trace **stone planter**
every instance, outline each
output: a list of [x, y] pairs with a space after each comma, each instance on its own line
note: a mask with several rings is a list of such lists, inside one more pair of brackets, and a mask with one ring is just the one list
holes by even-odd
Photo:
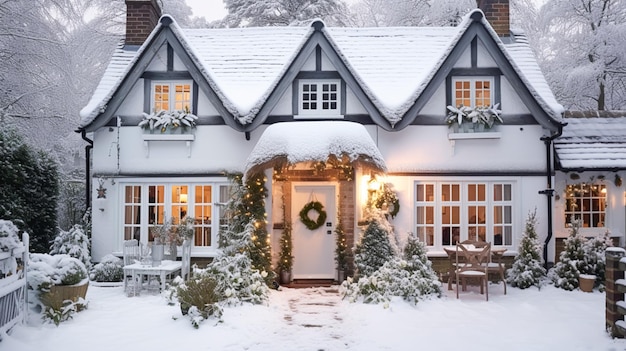
[[291, 283], [291, 272], [289, 271], [282, 271], [281, 270], [280, 275], [281, 284], [287, 284]]
[[592, 292], [594, 287], [596, 277], [595, 275], [591, 275], [581, 274], [579, 277], [579, 287], [581, 291], [586, 292]]
[[337, 279], [340, 285], [346, 278], [345, 273], [345, 270], [341, 269], [337, 271], [338, 274], [338, 278]]
[[51, 287], [49, 292], [43, 293], [41, 296], [41, 301], [45, 306], [57, 309], [63, 306], [63, 301], [70, 300], [73, 302], [78, 302], [79, 298], [85, 299], [89, 283], [89, 279], [85, 279], [76, 285], [55, 285]]

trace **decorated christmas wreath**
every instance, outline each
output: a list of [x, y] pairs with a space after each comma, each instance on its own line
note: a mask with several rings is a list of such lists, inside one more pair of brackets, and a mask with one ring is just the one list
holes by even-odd
[[399, 199], [394, 191], [386, 184], [384, 184], [379, 195], [376, 199], [375, 204], [376, 208], [383, 209], [383, 207], [387, 207], [389, 215], [393, 218], [397, 215], [400, 209]]
[[[322, 226], [326, 222], [327, 214], [325, 210], [324, 212], [323, 205], [318, 201], [312, 201], [307, 203], [299, 213], [300, 219], [303, 224], [310, 230], [315, 230]], [[318, 213], [318, 217], [316, 221], [309, 218], [308, 214], [312, 209]]]

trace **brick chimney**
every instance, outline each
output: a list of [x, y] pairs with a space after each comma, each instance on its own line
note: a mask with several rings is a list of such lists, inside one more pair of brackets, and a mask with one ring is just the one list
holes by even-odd
[[483, 12], [487, 20], [500, 37], [510, 37], [510, 11], [509, 0], [477, 0], [477, 5]]
[[156, 26], [161, 15], [161, 8], [157, 2], [157, 0], [125, 0], [127, 8], [126, 25], [126, 34], [125, 45], [142, 45], [145, 40]]

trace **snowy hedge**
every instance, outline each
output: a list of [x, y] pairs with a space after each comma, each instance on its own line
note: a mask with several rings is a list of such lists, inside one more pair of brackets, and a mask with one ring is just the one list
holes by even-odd
[[90, 273], [90, 280], [98, 282], [121, 282], [123, 279], [123, 261], [119, 258], [111, 254], [107, 254], [109, 255], [104, 256], [98, 264], [94, 265]]
[[19, 229], [11, 221], [5, 220], [0, 220], [0, 251], [4, 251], [6, 252], [18, 247], [22, 245], [19, 237]]

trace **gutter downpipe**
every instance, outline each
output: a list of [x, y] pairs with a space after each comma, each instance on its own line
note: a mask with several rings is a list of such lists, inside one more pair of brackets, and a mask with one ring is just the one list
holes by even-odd
[[553, 235], [553, 221], [552, 200], [552, 196], [554, 196], [555, 191], [552, 186], [552, 141], [562, 135], [564, 125], [559, 125], [557, 132], [549, 136], [544, 136], [540, 138], [546, 145], [546, 166], [547, 188], [538, 192], [540, 194], [546, 195], [547, 203], [547, 213], [548, 217], [547, 230], [547, 236], [544, 242], [543, 251], [544, 267], [548, 270], [548, 247]]
[[81, 138], [90, 145], [85, 146], [85, 190], [85, 206], [87, 211], [90, 208], [91, 204], [90, 200], [91, 196], [90, 175], [91, 170], [90, 169], [90, 152], [93, 148], [93, 140], [86, 137], [86, 132], [83, 128], [75, 131], [81, 133]]

